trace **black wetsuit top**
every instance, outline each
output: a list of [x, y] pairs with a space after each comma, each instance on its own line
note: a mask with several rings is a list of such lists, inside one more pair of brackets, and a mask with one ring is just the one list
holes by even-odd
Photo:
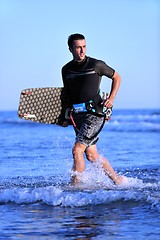
[[99, 93], [100, 89], [100, 87], [101, 79], [103, 75], [109, 78], [112, 78], [114, 74], [115, 70], [107, 65], [105, 62], [89, 57], [86, 56], [84, 60], [81, 62], [76, 62], [73, 60], [67, 63], [62, 69], [62, 75], [65, 93], [66, 94], [70, 104], [74, 104], [86, 102], [91, 100]]

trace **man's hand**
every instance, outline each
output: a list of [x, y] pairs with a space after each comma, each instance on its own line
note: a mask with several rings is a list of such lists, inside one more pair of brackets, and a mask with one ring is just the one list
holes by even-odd
[[59, 126], [64, 127], [68, 127], [68, 123], [69, 122], [65, 121]]
[[115, 99], [107, 98], [104, 104], [105, 107], [108, 108], [112, 108], [113, 106], [114, 100]]
[[111, 91], [108, 98], [106, 100], [104, 104], [104, 106], [108, 108], [112, 108], [113, 106], [114, 100], [120, 85], [121, 79], [120, 75], [116, 72], [115, 72], [112, 78], [112, 82]]

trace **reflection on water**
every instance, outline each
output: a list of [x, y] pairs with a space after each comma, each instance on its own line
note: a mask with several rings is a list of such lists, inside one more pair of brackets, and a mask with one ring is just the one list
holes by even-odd
[[[125, 235], [129, 239], [135, 239], [134, 234], [135, 231], [136, 236], [147, 237], [147, 226], [153, 230], [154, 235], [154, 239], [158, 239], [159, 231], [158, 225], [159, 219], [158, 212], [157, 215], [157, 221], [154, 214], [153, 218], [151, 212], [148, 212], [148, 207], [141, 204], [141, 212], [138, 218], [139, 207], [139, 203], [135, 202], [123, 202], [119, 201], [108, 205], [90, 206], [76, 208], [54, 207], [39, 204], [27, 205], [23, 205], [19, 206], [12, 204], [0, 206], [1, 218], [1, 227], [3, 230], [3, 237], [9, 237], [13, 236], [17, 239], [25, 238], [23, 239], [72, 239], [76, 240], [85, 239], [103, 239], [106, 237], [116, 239], [125, 239]], [[143, 232], [138, 230], [137, 225], [142, 225], [145, 230]], [[10, 219], [9, 224], [6, 224], [8, 216]], [[143, 213], [145, 217], [142, 218]]]

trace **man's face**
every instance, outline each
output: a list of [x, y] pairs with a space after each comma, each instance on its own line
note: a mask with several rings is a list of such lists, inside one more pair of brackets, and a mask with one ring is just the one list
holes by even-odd
[[73, 56], [74, 61], [80, 62], [83, 61], [86, 55], [86, 40], [84, 39], [80, 40], [74, 40], [72, 48], [69, 49]]

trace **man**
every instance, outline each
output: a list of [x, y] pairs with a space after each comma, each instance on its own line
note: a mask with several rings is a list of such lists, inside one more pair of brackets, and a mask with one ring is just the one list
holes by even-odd
[[[64, 87], [65, 94], [67, 98], [67, 106], [73, 109], [71, 117], [73, 124], [75, 128], [76, 136], [76, 140], [72, 150], [74, 159], [72, 180], [73, 184], [77, 184], [80, 180], [80, 174], [85, 170], [85, 166], [84, 153], [90, 162], [94, 162], [101, 158], [97, 150], [96, 143], [98, 140], [98, 135], [102, 128], [104, 124], [105, 114], [103, 111], [103, 107], [112, 108], [116, 94], [118, 90], [120, 83], [120, 77], [118, 73], [112, 68], [108, 66], [105, 62], [86, 56], [86, 42], [85, 37], [81, 34], [76, 33], [69, 36], [68, 41], [69, 50], [73, 56], [73, 60], [66, 64], [62, 69], [62, 75]], [[117, 185], [122, 183], [124, 178], [123, 176], [118, 176], [111, 166], [107, 159], [102, 158], [102, 165], [105, 172], [113, 181]], [[111, 90], [108, 98], [103, 101], [100, 95], [100, 85], [102, 76], [106, 76], [112, 80]], [[66, 122], [64, 122], [62, 126], [66, 126]]]

